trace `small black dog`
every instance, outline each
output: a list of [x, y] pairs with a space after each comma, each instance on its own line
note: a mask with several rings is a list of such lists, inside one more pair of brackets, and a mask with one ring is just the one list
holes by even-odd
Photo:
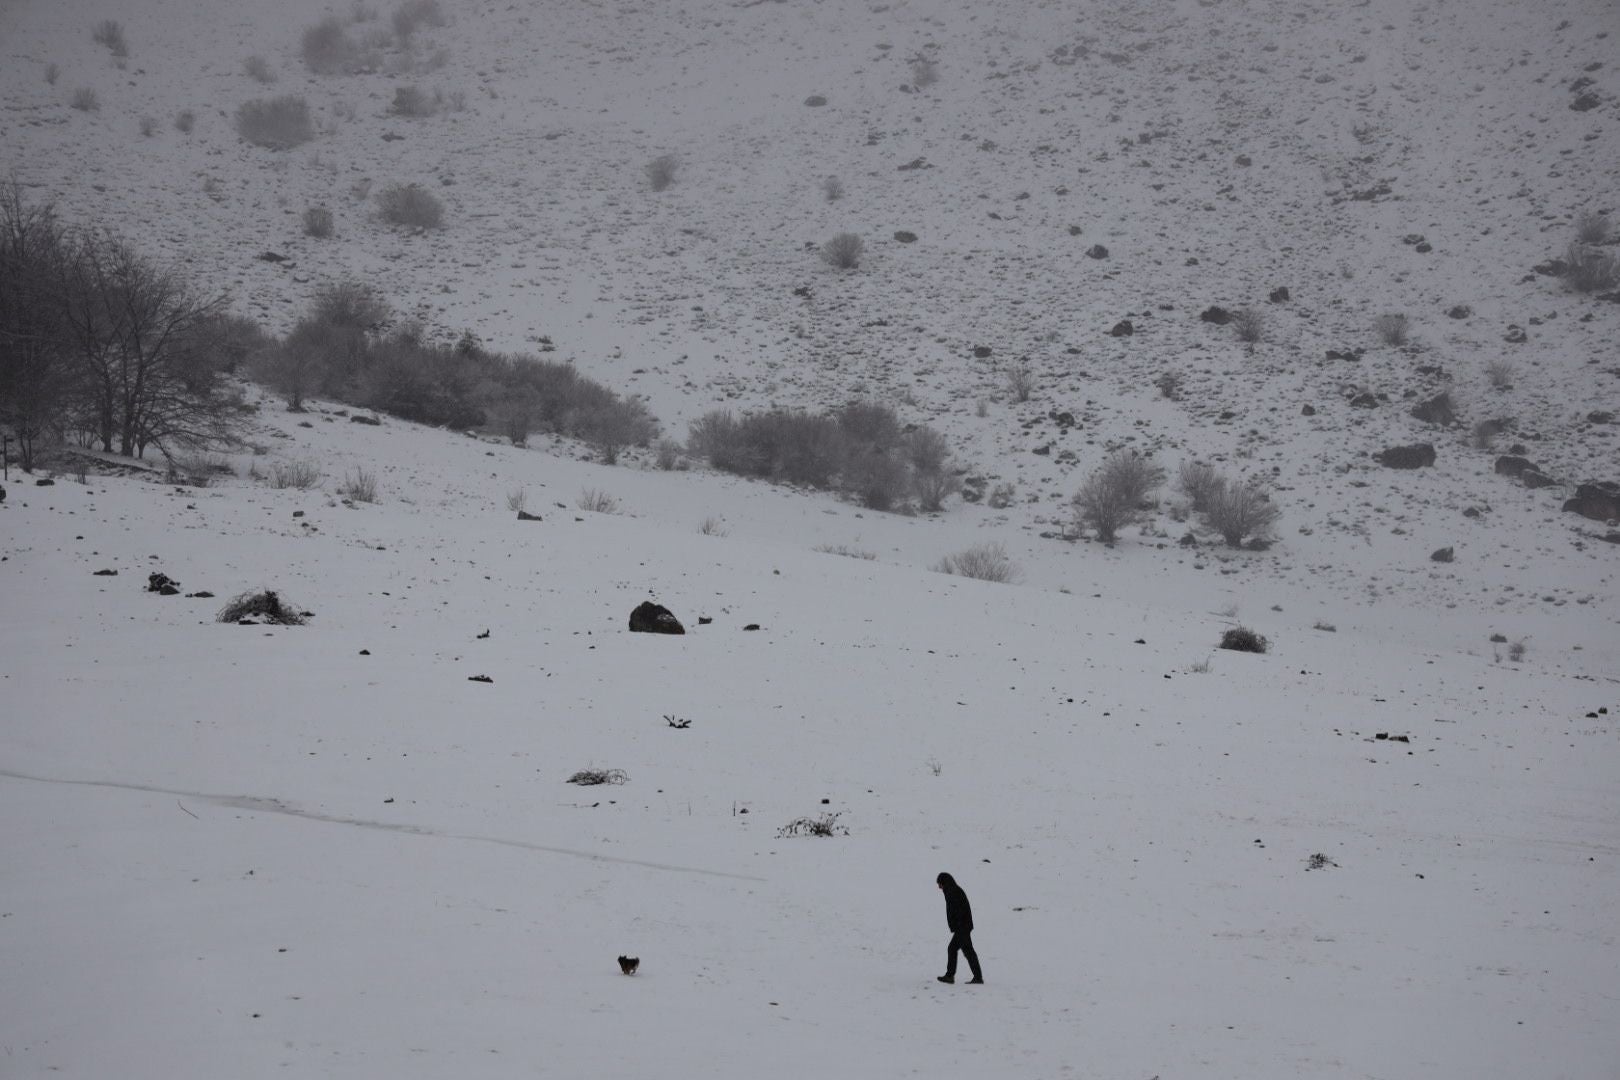
[[618, 957], [618, 963], [624, 975], [632, 975], [636, 973], [639, 965], [639, 958], [622, 955]]

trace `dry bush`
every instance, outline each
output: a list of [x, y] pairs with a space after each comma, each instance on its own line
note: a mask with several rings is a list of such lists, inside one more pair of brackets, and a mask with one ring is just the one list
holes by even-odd
[[616, 769], [604, 769], [591, 768], [578, 771], [568, 778], [567, 783], [585, 786], [610, 785], [621, 785], [627, 783], [629, 779], [628, 774], [624, 770]]
[[913, 488], [921, 511], [932, 513], [941, 511], [946, 499], [960, 490], [962, 485], [959, 477], [952, 473], [944, 471], [932, 472], [913, 471]]
[[222, 623], [234, 623], [247, 622], [289, 626], [304, 625], [307, 621], [308, 615], [282, 600], [276, 592], [268, 590], [242, 592], [221, 609], [215, 619]]
[[1585, 246], [1578, 242], [1571, 242], [1566, 255], [1567, 268], [1564, 279], [1569, 288], [1580, 293], [1591, 293], [1616, 289], [1620, 284], [1620, 257]]
[[447, 20], [437, 0], [405, 0], [394, 12], [391, 21], [394, 33], [402, 45], [408, 46], [419, 29], [424, 27], [435, 28], [446, 26]]
[[722, 519], [711, 516], [704, 519], [700, 524], [698, 530], [701, 535], [723, 537], [729, 534], [729, 530], [725, 526]]
[[54, 62], [50, 62], [45, 66], [44, 73], [45, 81], [50, 85], [54, 86], [58, 80], [60, 75], [60, 68], [58, 64]]
[[673, 154], [666, 154], [655, 158], [644, 166], [644, 172], [653, 191], [663, 191], [673, 184], [680, 165], [679, 158]]
[[1171, 370], [1161, 373], [1155, 380], [1155, 385], [1160, 391], [1163, 397], [1173, 400], [1178, 399], [1184, 383], [1184, 376], [1176, 371]]
[[397, 87], [389, 110], [391, 115], [413, 118], [431, 117], [438, 111], [439, 103], [437, 96], [431, 96], [415, 84]]
[[1037, 382], [1033, 369], [1026, 363], [1020, 362], [1007, 367], [1005, 380], [1008, 391], [1016, 402], [1023, 403], [1029, 401]]
[[848, 835], [848, 829], [837, 824], [842, 812], [827, 812], [816, 818], [800, 817], [782, 827], [778, 833], [779, 837], [813, 836], [828, 837], [840, 835]]
[[94, 89], [87, 87], [79, 87], [74, 90], [69, 103], [73, 109], [86, 112], [99, 110], [99, 96]]
[[835, 176], [828, 176], [822, 181], [821, 188], [825, 199], [829, 202], [834, 202], [844, 197], [845, 189], [841, 180]]
[[914, 88], [920, 90], [925, 89], [937, 83], [939, 79], [938, 62], [925, 57], [919, 57], [912, 60], [910, 65], [911, 83]]
[[996, 583], [1012, 583], [1019, 575], [1019, 568], [1000, 543], [991, 542], [973, 546], [943, 558], [931, 568], [938, 572]]
[[346, 477], [338, 489], [338, 494], [352, 501], [368, 503], [377, 503], [378, 486], [375, 474], [359, 468]]
[[833, 554], [868, 561], [872, 561], [876, 559], [875, 553], [843, 544], [834, 545], [830, 544], [816, 545], [813, 550], [819, 553]]
[[681, 445], [672, 439], [665, 438], [658, 441], [654, 449], [655, 462], [660, 470], [669, 471], [676, 469], [679, 463]]
[[323, 207], [310, 207], [305, 210], [302, 216], [303, 227], [305, 235], [315, 238], [327, 238], [333, 235], [334, 227], [334, 219], [331, 211]]
[[159, 125], [156, 118], [149, 116], [143, 116], [139, 121], [138, 128], [142, 136], [146, 137], [150, 137], [154, 135], [158, 129]]
[[820, 251], [822, 260], [834, 268], [847, 270], [857, 268], [864, 250], [864, 243], [859, 235], [851, 233], [840, 233], [824, 243]]
[[177, 130], [184, 134], [191, 133], [195, 125], [195, 114], [193, 110], [185, 109], [176, 114], [174, 123]]
[[593, 488], [584, 488], [576, 499], [576, 505], [580, 510], [604, 514], [615, 514], [619, 508], [618, 500], [608, 493], [602, 490]]
[[1611, 233], [1611, 226], [1609, 218], [1602, 214], [1590, 211], [1583, 211], [1577, 217], [1575, 222], [1578, 242], [1589, 245], [1601, 245], [1607, 242]]
[[416, 184], [392, 183], [378, 193], [377, 199], [383, 220], [391, 224], [420, 228], [438, 228], [442, 226], [444, 208], [442, 202], [432, 194]]
[[330, 75], [356, 71], [375, 66], [375, 57], [350, 38], [342, 20], [335, 16], [329, 16], [302, 32], [300, 44], [300, 55], [311, 72], [320, 75]]
[[1264, 313], [1258, 309], [1250, 308], [1242, 308], [1232, 313], [1231, 322], [1238, 340], [1250, 344], [1258, 343], [1263, 339], [1265, 326]]
[[1402, 314], [1385, 314], [1377, 317], [1373, 323], [1374, 332], [1382, 343], [1392, 346], [1403, 346], [1409, 341], [1410, 329], [1408, 316]]
[[244, 73], [261, 84], [271, 84], [277, 81], [278, 75], [263, 57], [258, 55], [251, 55], [244, 60], [243, 67]]
[[1072, 499], [1078, 521], [1095, 529], [1100, 540], [1110, 544], [1116, 538], [1118, 529], [1138, 519], [1141, 505], [1166, 479], [1166, 472], [1149, 458], [1124, 450], [1114, 453], [1088, 478]]
[[992, 509], [1001, 510], [1009, 508], [1014, 502], [1016, 494], [1015, 485], [1011, 482], [1002, 482], [995, 485], [990, 491], [986, 498], [987, 505]]
[[323, 474], [316, 462], [306, 460], [276, 462], [271, 468], [271, 484], [273, 488], [307, 490], [320, 484]]
[[1270, 533], [1272, 528], [1280, 517], [1280, 511], [1255, 482], [1245, 484], [1225, 483], [1211, 500], [1205, 512], [1206, 523], [1221, 535], [1229, 547], [1240, 548], [1246, 536], [1263, 541]]
[[1178, 470], [1178, 486], [1189, 498], [1193, 511], [1201, 513], [1207, 511], [1214, 499], [1226, 487], [1226, 482], [1210, 464], [1196, 462], [1184, 462]]
[[108, 19], [100, 22], [93, 28], [92, 35], [94, 41], [108, 48], [113, 57], [123, 58], [128, 56], [128, 45], [122, 25], [117, 20]]
[[1485, 372], [1488, 383], [1494, 389], [1501, 391], [1511, 389], [1514, 381], [1515, 367], [1509, 360], [1502, 358], [1497, 358], [1488, 362], [1485, 367]]
[[315, 133], [309, 107], [305, 99], [297, 95], [284, 95], [277, 98], [248, 101], [238, 108], [236, 115], [236, 127], [239, 135], [252, 144], [275, 150], [292, 149], [312, 139]]
[[526, 492], [523, 488], [515, 489], [508, 493], [506, 503], [508, 510], [516, 512], [523, 512], [526, 508]]
[[1245, 627], [1232, 628], [1224, 632], [1218, 647], [1227, 650], [1263, 654], [1268, 651], [1269, 643], [1265, 637]]

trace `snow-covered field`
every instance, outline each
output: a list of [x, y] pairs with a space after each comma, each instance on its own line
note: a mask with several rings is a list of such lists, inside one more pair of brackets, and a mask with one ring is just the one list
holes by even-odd
[[[586, 373], [645, 397], [672, 436], [711, 407], [824, 406], [867, 394], [947, 433], [965, 469], [1017, 485], [1016, 504], [910, 518], [707, 472], [597, 466], [560, 440], [524, 449], [393, 421], [361, 426], [329, 402], [300, 417], [265, 396], [230, 476], [196, 489], [94, 461], [84, 483], [7, 481], [0, 536], [0, 1077], [897, 1076], [1612, 1079], [1620, 1073], [1620, 640], [1612, 526], [1558, 511], [1575, 482], [1620, 478], [1615, 443], [1617, 308], [1531, 270], [1562, 252], [1578, 210], [1613, 210], [1620, 25], [1602, 0], [1277, 5], [1262, 3], [454, 3], [417, 49], [432, 70], [314, 78], [298, 62], [298, 36], [321, 4], [137, 0], [0, 6], [0, 166], [70, 219], [112, 225], [283, 331], [321, 283], [358, 277], [437, 331], [517, 350], [544, 334]], [[1284, 518], [1271, 551], [1182, 548], [1174, 498], [1112, 548], [1063, 538], [1067, 498], [1108, 449], [1124, 444], [1268, 479]], [[323, 119], [320, 138], [282, 154], [242, 144], [230, 116], [245, 99], [300, 92]], [[450, 207], [442, 232], [393, 233], [352, 192], [396, 178], [432, 183]], [[943, 986], [943, 869], [972, 896], [987, 986]], [[216, 624], [226, 598], [266, 586], [315, 616], [302, 628]], [[998, 540], [1022, 570], [1012, 586], [930, 572], [943, 554]], [[1252, 351], [1197, 315], [1210, 304], [1264, 309], [1268, 334]], [[387, 116], [394, 88], [414, 81], [466, 106], [426, 120]], [[868, 239], [862, 269], [840, 276], [806, 249], [847, 228]], [[1491, 467], [1514, 441], [1564, 485], [1529, 491]], [[627, 633], [628, 611], [651, 596], [687, 623], [682, 638]], [[254, 477], [293, 460], [319, 464], [321, 487], [281, 491]], [[1385, 471], [1370, 451], [1433, 441], [1434, 469]], [[1450, 388], [1465, 423], [1440, 430], [1407, 410]], [[120, 69], [89, 33], [104, 16], [124, 22], [132, 54]], [[642, 165], [673, 150], [684, 166], [667, 192], [647, 191]], [[378, 503], [345, 503], [335, 491], [354, 469], [376, 473]], [[1235, 623], [1271, 639], [1266, 656], [1214, 648]], [[1414, 345], [1380, 345], [1370, 321], [1409, 313]], [[847, 835], [780, 836], [790, 821], [827, 813]], [[334, 210], [335, 238], [300, 235], [307, 205]], [[1471, 445], [1472, 422], [1513, 418], [1495, 449]], [[1017, 361], [1038, 373], [1025, 404], [1002, 385]], [[624, 769], [624, 785], [568, 785], [584, 768]], [[937, 59], [939, 83], [910, 90], [913, 57]], [[587, 488], [613, 496], [616, 513], [577, 509]], [[242, 73], [254, 53], [280, 74], [270, 87]], [[179, 579], [182, 596], [145, 593], [151, 572]], [[1512, 361], [1511, 388], [1491, 388], [1486, 363]], [[76, 87], [99, 90], [99, 111], [67, 107]], [[1179, 401], [1153, 386], [1167, 369], [1185, 376]], [[1580, 76], [1600, 104], [1568, 108]]]

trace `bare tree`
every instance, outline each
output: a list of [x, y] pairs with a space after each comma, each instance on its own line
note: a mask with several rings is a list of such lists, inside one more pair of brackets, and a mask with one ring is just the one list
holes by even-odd
[[1226, 544], [1234, 548], [1241, 547], [1245, 536], [1264, 539], [1281, 516], [1280, 511], [1257, 484], [1252, 480], [1246, 484], [1226, 483], [1213, 496], [1205, 513], [1207, 523], [1221, 534]]
[[60, 278], [64, 232], [50, 207], [25, 207], [16, 181], [0, 189], [0, 422], [9, 426], [18, 443], [21, 468], [32, 472], [37, 440], [60, 422], [70, 389], [70, 374], [51, 293]]

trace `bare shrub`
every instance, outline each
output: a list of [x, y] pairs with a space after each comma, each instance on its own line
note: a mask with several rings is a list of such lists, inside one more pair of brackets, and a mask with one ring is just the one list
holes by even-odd
[[1408, 343], [1410, 335], [1409, 318], [1403, 314], [1384, 314], [1377, 317], [1373, 323], [1374, 332], [1382, 343], [1391, 346], [1403, 346]]
[[1590, 211], [1584, 211], [1577, 215], [1575, 224], [1578, 243], [1590, 245], [1601, 245], [1607, 242], [1612, 231], [1610, 219], [1602, 214]]
[[222, 623], [259, 623], [289, 626], [306, 625], [308, 615], [282, 599], [274, 590], [244, 591], [222, 607], [215, 620]]
[[409, 45], [417, 31], [422, 27], [436, 28], [446, 26], [447, 20], [437, 0], [405, 0], [396, 8], [391, 21], [394, 33], [402, 45]]
[[138, 123], [138, 129], [143, 137], [150, 137], [154, 135], [158, 129], [159, 124], [156, 118], [149, 116], [143, 116]]
[[679, 158], [673, 154], [665, 154], [655, 158], [644, 166], [644, 172], [653, 191], [664, 191], [673, 184], [680, 165]]
[[1324, 632], [1336, 632], [1336, 625], [1325, 621], [1318, 621], [1313, 624], [1313, 629]]
[[243, 67], [244, 73], [259, 83], [268, 85], [277, 81], [278, 75], [263, 57], [258, 55], [251, 55], [244, 60]]
[[610, 785], [621, 785], [628, 782], [630, 776], [622, 769], [607, 769], [589, 768], [576, 772], [568, 778], [567, 783], [585, 786]]
[[1228, 547], [1239, 548], [1246, 537], [1264, 540], [1281, 515], [1279, 510], [1256, 483], [1252, 482], [1244, 484], [1226, 483], [1211, 499], [1205, 512], [1206, 523], [1221, 535]]
[[841, 835], [848, 835], [848, 829], [838, 824], [842, 812], [827, 812], [816, 818], [806, 817], [797, 818], [781, 828], [778, 833], [779, 837], [815, 836], [826, 837]]
[[723, 537], [729, 534], [729, 530], [725, 526], [722, 519], [711, 516], [704, 519], [700, 524], [698, 530], [701, 535]]
[[1231, 322], [1238, 340], [1248, 344], [1258, 343], [1263, 339], [1265, 327], [1265, 318], [1263, 312], [1254, 308], [1242, 308], [1232, 313]]
[[273, 464], [271, 472], [271, 486], [276, 489], [290, 489], [307, 490], [316, 486], [322, 481], [323, 473], [315, 462], [306, 459], [294, 461], [279, 461]]
[[973, 546], [943, 558], [931, 568], [938, 572], [996, 583], [1012, 583], [1019, 575], [1019, 568], [1000, 543], [990, 542]]
[[521, 512], [526, 509], [526, 491], [521, 488], [517, 488], [508, 493], [506, 501], [506, 505], [510, 511]]
[[1263, 654], [1267, 652], [1269, 643], [1265, 637], [1245, 627], [1228, 628], [1223, 634], [1218, 647], [1222, 649]]
[[1008, 366], [1005, 375], [1005, 380], [1008, 391], [1016, 402], [1023, 403], [1028, 401], [1032, 395], [1036, 382], [1034, 371], [1027, 363], [1019, 362]]
[[840, 478], [840, 486], [858, 499], [866, 508], [885, 512], [903, 508], [911, 487], [906, 463], [886, 451], [874, 447], [869, 449], [854, 451], [846, 463]]
[[939, 71], [937, 61], [924, 57], [917, 57], [910, 62], [911, 84], [915, 89], [922, 90], [936, 84], [939, 80]]
[[444, 208], [442, 202], [432, 194], [416, 184], [392, 183], [378, 193], [377, 198], [383, 220], [391, 224], [427, 229], [436, 229], [442, 226]]
[[1201, 513], [1207, 511], [1217, 495], [1225, 489], [1226, 482], [1210, 464], [1196, 462], [1183, 462], [1178, 471], [1178, 486], [1189, 499], [1193, 511]]
[[830, 544], [816, 545], [813, 550], [819, 553], [833, 554], [868, 561], [876, 560], [876, 553], [842, 544], [834, 545]]
[[93, 41], [105, 46], [114, 57], [123, 58], [129, 55], [124, 29], [119, 21], [108, 19], [96, 24], [92, 32]]
[[1088, 478], [1072, 499], [1078, 521], [1095, 529], [1100, 540], [1111, 544], [1116, 537], [1118, 529], [1140, 518], [1142, 502], [1165, 481], [1166, 472], [1149, 458], [1124, 450], [1114, 453]]
[[1504, 358], [1494, 358], [1485, 365], [1485, 372], [1489, 385], [1494, 389], [1501, 391], [1510, 390], [1514, 383], [1515, 367], [1512, 363]]
[[1571, 242], [1566, 255], [1567, 270], [1563, 279], [1569, 288], [1580, 293], [1591, 293], [1614, 289], [1620, 285], [1620, 257], [1585, 246], [1578, 242]]
[[1016, 492], [1015, 485], [1011, 482], [1000, 482], [993, 487], [986, 498], [987, 505], [992, 509], [1001, 510], [1009, 508], [1014, 503]]
[[919, 508], [923, 511], [931, 513], [941, 511], [946, 499], [960, 490], [962, 485], [959, 477], [952, 473], [944, 471], [927, 472], [913, 471], [913, 485]]
[[355, 71], [365, 66], [364, 51], [349, 36], [342, 20], [335, 16], [329, 16], [302, 32], [300, 44], [300, 55], [311, 72], [320, 75], [329, 75]]
[[54, 86], [58, 80], [60, 75], [60, 68], [58, 64], [54, 62], [50, 62], [45, 66], [44, 73], [45, 81], [50, 85]]
[[1162, 396], [1168, 399], [1174, 400], [1178, 399], [1184, 383], [1184, 378], [1181, 373], [1173, 370], [1162, 372], [1155, 380], [1155, 385], [1160, 391]]
[[334, 227], [334, 219], [331, 211], [323, 207], [310, 207], [305, 210], [302, 216], [303, 228], [305, 235], [315, 238], [327, 238], [333, 235]]
[[185, 109], [176, 114], [174, 123], [177, 130], [184, 134], [190, 134], [194, 128], [196, 119], [194, 110]]
[[1471, 443], [1475, 449], [1486, 450], [1491, 449], [1496, 438], [1505, 433], [1511, 426], [1509, 421], [1499, 418], [1493, 418], [1476, 422], [1471, 431]]
[[438, 100], [415, 85], [404, 85], [396, 88], [389, 110], [391, 115], [413, 118], [432, 117], [438, 110]]
[[373, 503], [377, 501], [378, 488], [375, 474], [358, 468], [347, 476], [338, 489], [338, 494], [355, 502]]
[[825, 201], [834, 202], [844, 197], [845, 193], [845, 188], [841, 180], [835, 176], [829, 176], [823, 179], [821, 187]]
[[236, 127], [239, 135], [252, 144], [275, 150], [292, 149], [312, 139], [315, 133], [310, 111], [305, 99], [297, 95], [284, 95], [277, 98], [248, 101], [238, 108], [236, 115]]
[[851, 233], [839, 233], [823, 244], [820, 252], [822, 260], [832, 267], [845, 270], [858, 268], [864, 249], [864, 243], [859, 235]]
[[590, 512], [605, 514], [615, 514], [619, 508], [618, 500], [608, 493], [602, 490], [593, 488], [584, 488], [576, 499], [576, 505], [579, 509]]
[[920, 509], [926, 512], [936, 512], [942, 509], [945, 499], [962, 488], [960, 478], [948, 468], [950, 450], [943, 435], [929, 425], [921, 425], [904, 435], [903, 450], [912, 471], [913, 485]]
[[656, 465], [662, 470], [667, 471], [675, 470], [678, 464], [681, 450], [680, 444], [672, 439], [665, 438], [659, 440], [654, 449]]
[[87, 87], [79, 87], [74, 90], [69, 103], [73, 109], [84, 112], [95, 111], [99, 109], [99, 96], [94, 89]]

